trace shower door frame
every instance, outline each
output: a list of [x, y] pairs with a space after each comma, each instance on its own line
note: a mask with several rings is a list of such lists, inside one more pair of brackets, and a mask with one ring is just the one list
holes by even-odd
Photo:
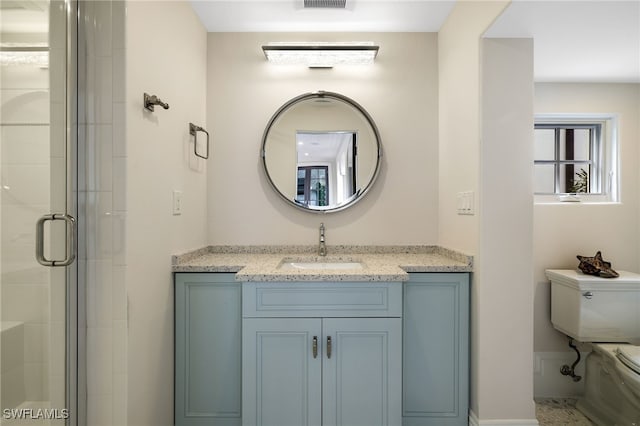
[[[46, 51], [48, 55], [47, 64], [40, 67], [48, 70], [48, 110], [49, 146], [48, 183], [37, 183], [49, 187], [49, 204], [45, 209], [37, 208], [43, 216], [35, 222], [34, 260], [48, 268], [48, 334], [45, 340], [48, 346], [48, 397], [48, 406], [43, 407], [46, 411], [44, 419], [55, 419], [55, 424], [61, 424], [62, 418], [67, 426], [86, 426], [86, 332], [84, 288], [86, 284], [78, 278], [83, 276], [84, 263], [78, 260], [78, 238], [84, 238], [85, 232], [78, 227], [79, 211], [78, 171], [79, 167], [78, 144], [81, 140], [79, 129], [79, 98], [81, 91], [79, 85], [79, 54], [80, 0], [57, 0], [49, 2], [46, 15], [41, 17], [26, 13], [15, 21], [19, 25], [41, 25], [41, 19], [48, 20], [47, 45], [34, 51]], [[31, 418], [34, 409], [40, 415], [40, 408], [16, 408], [15, 415], [18, 419]], [[56, 322], [64, 332], [64, 337], [53, 331], [53, 317], [58, 315], [51, 315], [54, 300], [56, 309], [62, 314]], [[52, 297], [53, 289], [61, 286], [65, 293], [63, 298]], [[63, 143], [64, 158], [60, 158], [60, 151], [51, 149], [54, 143]], [[65, 223], [65, 232], [61, 234], [59, 226], [54, 230], [53, 222], [59, 222], [62, 218]], [[55, 351], [61, 357], [54, 357], [54, 338], [60, 339]], [[56, 258], [62, 247], [65, 254], [64, 260]], [[52, 381], [51, 377], [54, 372], [64, 379]], [[62, 114], [57, 117], [50, 113], [57, 107]], [[52, 88], [62, 96], [51, 98]], [[50, 222], [49, 231], [45, 231], [45, 222]], [[14, 51], [23, 52], [19, 45]], [[38, 401], [44, 401], [44, 392]], [[50, 361], [56, 358], [55, 367]]]
[[[77, 242], [83, 237], [80, 225], [75, 227], [76, 254], [76, 260], [70, 265], [66, 267], [66, 374], [65, 399], [70, 415], [66, 422], [66, 426], [77, 426], [86, 424], [86, 404], [81, 402], [80, 396], [86, 393], [86, 375], [81, 373], [80, 365], [86, 365], [85, 354], [85, 340], [80, 328], [80, 319], [85, 311], [79, 277], [80, 262], [77, 255]], [[67, 175], [66, 184], [66, 206], [67, 212], [76, 218], [76, 224], [83, 219], [79, 217], [78, 199], [79, 195], [78, 186], [78, 144], [80, 140], [80, 134], [78, 130], [79, 106], [78, 47], [80, 11], [78, 0], [64, 0], [66, 19], [66, 114], [65, 125], [66, 171]]]

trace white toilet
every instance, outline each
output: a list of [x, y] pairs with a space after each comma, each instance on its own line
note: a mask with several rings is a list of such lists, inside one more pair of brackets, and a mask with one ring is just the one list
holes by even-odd
[[602, 426], [629, 425], [640, 426], [640, 283], [640, 274], [619, 271], [619, 278], [602, 278], [585, 274], [576, 270], [546, 270], [546, 276], [551, 280], [551, 319], [555, 328], [579, 342], [589, 342], [593, 351], [587, 356], [585, 374], [585, 395], [578, 400], [577, 408], [597, 424]]

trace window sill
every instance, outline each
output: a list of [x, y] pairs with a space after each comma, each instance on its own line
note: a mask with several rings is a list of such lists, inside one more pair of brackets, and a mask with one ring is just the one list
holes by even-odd
[[606, 195], [582, 195], [578, 196], [566, 195], [534, 195], [534, 204], [543, 205], [616, 205], [621, 204], [621, 202], [612, 200]]

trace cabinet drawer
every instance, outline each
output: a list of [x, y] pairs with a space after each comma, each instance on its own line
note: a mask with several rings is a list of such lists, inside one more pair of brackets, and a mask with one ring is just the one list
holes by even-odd
[[242, 284], [242, 317], [398, 317], [402, 317], [402, 283], [398, 282], [250, 282]]

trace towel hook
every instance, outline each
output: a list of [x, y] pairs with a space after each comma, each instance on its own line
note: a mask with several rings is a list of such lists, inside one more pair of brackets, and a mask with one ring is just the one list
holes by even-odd
[[169, 107], [168, 103], [163, 102], [162, 100], [155, 95], [150, 95], [146, 93], [144, 93], [144, 107], [148, 110], [152, 112], [154, 111], [154, 105], [158, 105], [165, 109], [165, 110], [169, 109]]
[[[190, 135], [194, 136], [194, 154], [198, 157], [205, 159], [209, 159], [209, 133], [203, 128], [192, 123], [189, 123], [189, 131]], [[197, 132], [204, 132], [206, 135], [206, 154], [202, 155], [198, 153]]]

